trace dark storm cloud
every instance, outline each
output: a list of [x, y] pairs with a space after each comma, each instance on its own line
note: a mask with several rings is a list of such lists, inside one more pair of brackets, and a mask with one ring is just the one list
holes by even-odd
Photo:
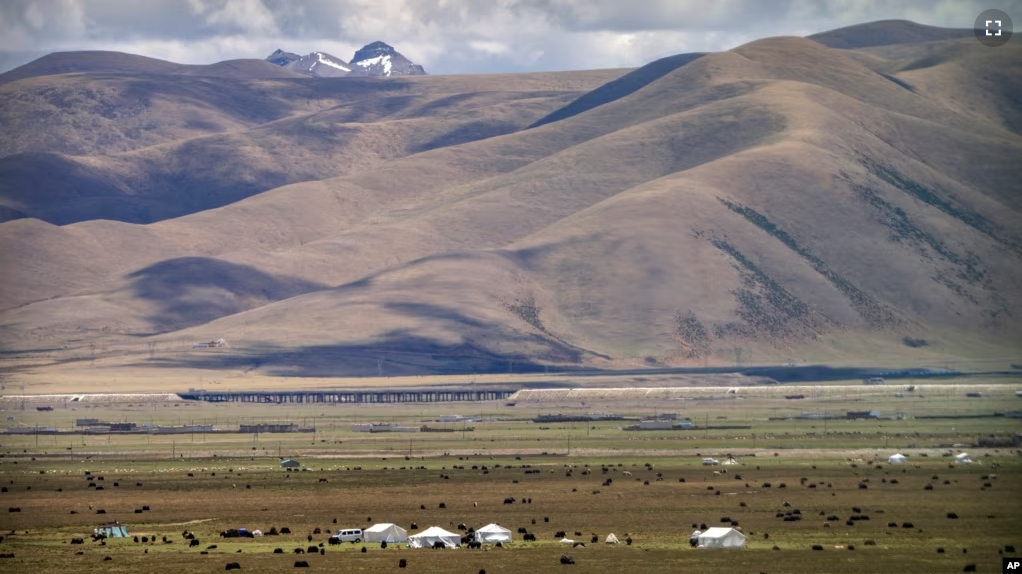
[[124, 51], [186, 63], [205, 63], [232, 58], [262, 58], [278, 47], [303, 54], [318, 49], [348, 60], [356, 48], [375, 40], [384, 40], [433, 73], [465, 73], [637, 66], [659, 57], [683, 52], [724, 50], [761, 37], [806, 34], [879, 19], [907, 19], [930, 25], [967, 28], [981, 11], [994, 6], [1022, 18], [1022, 0], [987, 2], [974, 0], [350, 0], [12, 0], [0, 0], [0, 71], [52, 51], [95, 49]]

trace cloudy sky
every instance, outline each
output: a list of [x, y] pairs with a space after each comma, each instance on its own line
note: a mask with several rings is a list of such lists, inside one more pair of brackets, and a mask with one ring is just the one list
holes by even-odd
[[184, 63], [200, 64], [235, 58], [263, 58], [277, 48], [299, 53], [324, 51], [348, 61], [359, 46], [382, 39], [433, 74], [563, 70], [638, 66], [660, 57], [684, 52], [725, 50], [758, 38], [782, 35], [805, 35], [848, 25], [882, 19], [904, 19], [943, 27], [970, 28], [983, 9], [999, 8], [1014, 16], [1015, 28], [1022, 24], [1022, 0], [440, 0], [0, 0], [0, 73], [52, 51], [117, 50]]

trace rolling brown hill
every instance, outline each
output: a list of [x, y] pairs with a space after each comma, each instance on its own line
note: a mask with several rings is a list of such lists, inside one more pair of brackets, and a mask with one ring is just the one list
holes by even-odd
[[0, 124], [19, 135], [0, 143], [0, 203], [7, 218], [32, 217], [60, 225], [100, 218], [143, 224], [218, 207], [288, 183], [334, 177], [428, 149], [462, 143], [518, 130], [617, 74], [611, 71], [526, 75], [506, 83], [484, 76], [467, 81], [453, 76], [424, 82], [420, 79], [312, 78], [240, 81], [232, 75], [182, 76], [174, 72], [165, 74], [79, 74], [36, 77], [0, 85]]
[[[1012, 359], [1022, 339], [1022, 216], [1016, 164], [1022, 152], [1017, 95], [1022, 53], [1015, 44], [993, 49], [943, 30], [914, 29], [910, 42], [883, 41], [897, 22], [828, 33], [846, 50], [805, 38], [770, 38], [726, 52], [666, 59], [639, 71], [385, 80], [261, 80], [250, 97], [285, 99], [289, 89], [316, 96], [263, 119], [252, 113], [219, 132], [177, 138], [172, 128], [157, 130], [166, 141], [114, 151], [99, 147], [88, 156], [33, 147], [5, 158], [22, 182], [35, 182], [58, 155], [66, 164], [53, 190], [3, 194], [8, 208], [30, 216], [34, 210], [61, 226], [28, 217], [0, 224], [4, 276], [0, 283], [0, 346], [22, 352], [67, 346], [48, 361], [100, 360], [111, 366], [228, 369], [286, 375], [373, 375], [386, 360], [388, 374], [496, 371], [545, 365], [699, 365], [797, 361], [919, 365], [954, 359]], [[111, 203], [89, 209], [102, 197], [176, 205], [173, 215], [110, 222], [98, 214], [125, 209]], [[222, 337], [231, 343], [225, 352], [191, 351], [190, 343]], [[61, 208], [76, 183], [103, 189]], [[3, 84], [62, 81], [44, 76]], [[967, 86], [983, 88], [967, 99]]]

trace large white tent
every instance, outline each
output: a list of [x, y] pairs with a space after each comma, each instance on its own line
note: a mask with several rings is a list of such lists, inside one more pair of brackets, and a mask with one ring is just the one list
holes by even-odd
[[906, 462], [907, 458], [905, 455], [899, 453], [890, 456], [888, 460], [889, 464], [902, 464]]
[[955, 461], [959, 463], [971, 463], [973, 462], [970, 457], [967, 453], [961, 453], [955, 456]]
[[698, 541], [699, 547], [706, 548], [744, 548], [746, 537], [740, 532], [733, 528], [713, 527], [707, 529], [698, 536]]
[[461, 537], [459, 534], [453, 533], [436, 526], [433, 526], [417, 534], [408, 537], [409, 544], [413, 548], [432, 548], [436, 542], [442, 542], [445, 547], [452, 548], [460, 546]]
[[508, 543], [512, 542], [512, 532], [508, 529], [500, 526], [494, 523], [492, 523], [475, 530], [475, 541], [482, 543]]
[[376, 524], [362, 532], [365, 542], [377, 542], [398, 543], [407, 542], [409, 538], [406, 530], [392, 523]]

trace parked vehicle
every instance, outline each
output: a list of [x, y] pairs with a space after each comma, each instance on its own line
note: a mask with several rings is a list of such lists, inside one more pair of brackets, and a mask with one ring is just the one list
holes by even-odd
[[358, 543], [363, 540], [363, 531], [360, 529], [341, 529], [332, 537], [342, 542], [353, 542]]

